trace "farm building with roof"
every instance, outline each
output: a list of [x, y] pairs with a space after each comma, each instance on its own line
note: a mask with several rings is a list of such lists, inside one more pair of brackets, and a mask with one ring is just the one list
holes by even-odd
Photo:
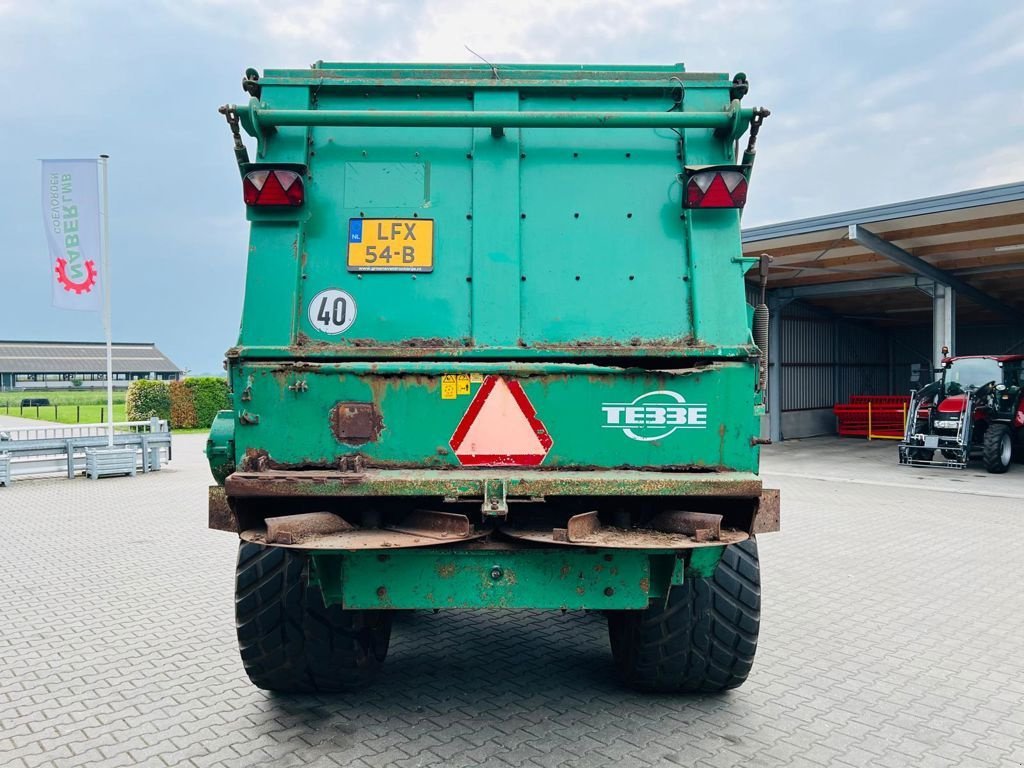
[[[105, 343], [98, 342], [0, 341], [0, 390], [36, 389], [61, 389], [75, 387], [100, 387], [106, 384], [106, 364]], [[113, 383], [115, 387], [127, 387], [131, 381], [142, 379], [175, 380], [182, 378], [184, 372], [152, 343], [114, 343], [113, 348]]]

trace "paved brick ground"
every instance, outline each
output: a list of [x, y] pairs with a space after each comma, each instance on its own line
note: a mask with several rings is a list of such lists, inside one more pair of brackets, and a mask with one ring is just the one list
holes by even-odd
[[[1011, 766], [1024, 764], [1024, 547], [1019, 531], [1024, 513], [1022, 499], [923, 490], [896, 474], [878, 485], [808, 479], [816, 473], [838, 478], [846, 462], [831, 440], [773, 452], [766, 463], [785, 496], [784, 533], [763, 538], [764, 623], [757, 665], [746, 687], [715, 697], [644, 696], [621, 690], [614, 682], [603, 620], [590, 614], [470, 613], [404, 615], [396, 626], [392, 651], [380, 683], [362, 697], [274, 697], [252, 688], [243, 676], [234, 645], [231, 599], [235, 542], [230, 535], [205, 531], [205, 471], [201, 455], [202, 435], [179, 436], [172, 469], [136, 479], [20, 481], [0, 493], [0, 765], [387, 766], [624, 766], [672, 765], [741, 766]], [[983, 484], [967, 472], [956, 490]]]

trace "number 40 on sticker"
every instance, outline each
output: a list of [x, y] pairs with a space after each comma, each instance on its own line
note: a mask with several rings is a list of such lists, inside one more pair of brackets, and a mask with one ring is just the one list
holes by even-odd
[[310, 302], [308, 308], [308, 318], [311, 325], [321, 332], [332, 335], [344, 332], [353, 324], [356, 318], [356, 304], [352, 296], [345, 291], [338, 289], [327, 289], [318, 293]]

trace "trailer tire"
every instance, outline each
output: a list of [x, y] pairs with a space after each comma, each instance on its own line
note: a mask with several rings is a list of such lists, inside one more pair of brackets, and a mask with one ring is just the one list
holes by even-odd
[[386, 656], [391, 630], [391, 615], [385, 611], [344, 610], [338, 605], [325, 606], [321, 590], [308, 584], [308, 555], [303, 552], [240, 541], [236, 574], [235, 609], [238, 644], [244, 668], [251, 681], [264, 690], [286, 693], [357, 691], [369, 684]]
[[998, 423], [990, 423], [985, 432], [983, 442], [983, 459], [986, 470], [990, 473], [1004, 473], [1009, 469], [1012, 455], [1012, 434], [1009, 425]]
[[687, 579], [682, 585], [672, 587], [667, 600], [654, 602], [644, 611], [609, 611], [608, 618], [611, 648], [619, 676], [626, 685], [643, 691], [662, 692], [718, 692], [737, 687], [746, 680], [753, 664], [759, 629], [761, 596], [757, 542], [752, 539], [728, 546], [711, 577]]

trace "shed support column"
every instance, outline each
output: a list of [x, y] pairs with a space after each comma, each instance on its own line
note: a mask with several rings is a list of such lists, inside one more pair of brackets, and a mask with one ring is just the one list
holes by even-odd
[[894, 363], [895, 359], [895, 355], [893, 333], [891, 329], [886, 332], [887, 356], [887, 394], [891, 395], [896, 394], [895, 387], [895, 376], [894, 378], [895, 368]]
[[781, 415], [781, 311], [785, 302], [769, 295], [768, 299], [769, 313], [769, 362], [767, 392], [768, 398], [769, 438], [774, 442], [782, 442]]
[[955, 354], [955, 292], [947, 286], [936, 284], [933, 296], [933, 339], [932, 362], [934, 370], [940, 368], [943, 358], [942, 347], [947, 347], [950, 355]]
[[945, 288], [944, 315], [944, 332], [950, 355], [956, 355], [956, 293], [952, 287]]

